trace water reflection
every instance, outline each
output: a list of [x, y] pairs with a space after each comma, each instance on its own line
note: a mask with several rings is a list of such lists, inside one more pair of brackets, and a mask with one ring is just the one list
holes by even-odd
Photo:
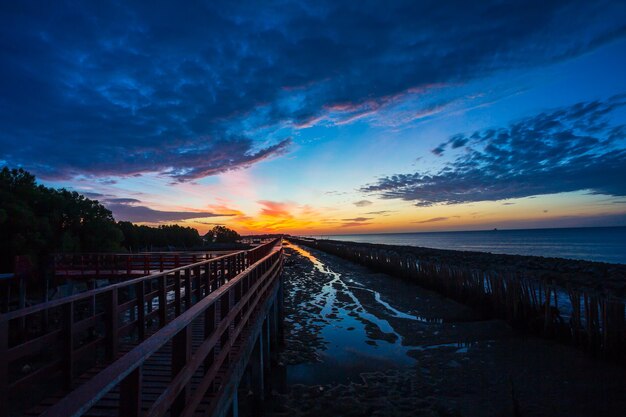
[[[321, 291], [306, 302], [321, 306], [320, 320], [315, 323], [320, 325], [319, 335], [325, 343], [325, 349], [318, 352], [321, 363], [307, 363], [289, 366], [287, 370], [288, 383], [320, 384], [355, 381], [360, 380], [359, 374], [363, 372], [382, 371], [392, 368], [400, 368], [414, 365], [417, 361], [407, 354], [411, 351], [420, 350], [420, 346], [406, 345], [402, 336], [384, 316], [432, 324], [441, 324], [443, 319], [429, 319], [411, 314], [398, 308], [383, 300], [379, 292], [369, 289], [335, 271], [310, 252], [294, 244], [288, 246], [311, 262], [317, 272], [324, 274], [326, 279]], [[366, 307], [352, 290], [370, 292], [379, 308]], [[311, 291], [306, 288], [296, 288], [301, 291]]]

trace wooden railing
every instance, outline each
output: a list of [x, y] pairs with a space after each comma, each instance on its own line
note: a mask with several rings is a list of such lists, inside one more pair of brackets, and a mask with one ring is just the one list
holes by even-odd
[[[191, 416], [205, 399], [208, 392], [213, 398], [213, 404], [222, 393], [217, 377], [234, 359], [232, 349], [235, 344], [241, 343], [251, 322], [259, 318], [255, 315], [276, 288], [282, 267], [282, 249], [279, 244], [270, 253], [263, 256], [249, 268], [218, 288], [112, 364], [46, 411], [42, 416], [51, 417], [81, 416], [118, 385], [120, 394], [117, 413], [122, 416], [132, 417], [142, 415], [154, 417], [166, 415], [177, 416]], [[142, 409], [142, 368], [147, 359], [171, 342], [171, 361], [172, 373], [170, 382], [151, 404], [145, 413]], [[203, 320], [204, 335], [200, 345], [192, 352], [191, 336], [193, 322], [199, 319]], [[191, 377], [202, 370], [202, 377], [192, 388]], [[264, 251], [260, 248], [255, 253], [260, 256]]]
[[54, 270], [55, 276], [64, 276], [76, 278], [81, 277], [87, 277], [91, 278], [139, 275], [147, 275], [156, 271], [163, 271], [198, 262], [238, 251], [219, 251], [217, 252], [168, 252], [125, 254], [114, 253], [110, 254], [102, 253], [58, 254], [54, 255]]
[[54, 381], [55, 376], [60, 376], [66, 389], [71, 389], [75, 377], [96, 364], [109, 362], [117, 357], [121, 345], [141, 342], [151, 333], [157, 330], [232, 279], [272, 250], [279, 239], [247, 251], [241, 251], [96, 289], [14, 311], [0, 315], [0, 416], [6, 414], [7, 398], [20, 392], [20, 389]]

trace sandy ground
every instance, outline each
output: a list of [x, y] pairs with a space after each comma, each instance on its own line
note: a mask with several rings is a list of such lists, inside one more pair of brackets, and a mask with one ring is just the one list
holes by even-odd
[[286, 345], [280, 356], [286, 370], [286, 381], [282, 389], [276, 391], [266, 416], [566, 416], [626, 416], [626, 371], [611, 364], [593, 360], [575, 349], [547, 341], [515, 334], [503, 321], [484, 320], [471, 309], [401, 279], [378, 273], [328, 254], [293, 246], [286, 248], [285, 281], [285, 325]]

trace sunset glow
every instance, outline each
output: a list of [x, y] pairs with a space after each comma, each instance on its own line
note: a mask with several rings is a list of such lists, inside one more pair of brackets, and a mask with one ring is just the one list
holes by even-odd
[[[0, 165], [25, 167], [47, 185], [75, 190], [106, 205], [117, 219], [150, 225], [177, 224], [195, 227], [202, 233], [218, 223], [247, 234], [277, 232], [308, 235], [489, 229], [626, 225], [626, 39], [623, 34], [624, 8], [620, 3], [552, 5], [503, 11], [490, 2], [446, 9], [444, 31], [430, 20], [418, 4], [388, 7], [330, 4], [265, 5], [263, 11], [230, 4], [194, 13], [162, 7], [145, 13], [131, 5], [116, 5], [115, 19], [102, 19], [99, 26], [88, 23], [87, 14], [98, 20], [97, 10], [76, 11], [60, 5], [34, 13], [6, 12], [3, 38], [23, 51], [19, 54], [3, 49]], [[494, 17], [491, 26], [475, 25], [485, 14]], [[165, 15], [171, 28], [160, 25]]]

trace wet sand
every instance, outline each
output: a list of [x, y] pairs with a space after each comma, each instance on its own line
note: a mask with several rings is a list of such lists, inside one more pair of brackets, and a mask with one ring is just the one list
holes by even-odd
[[273, 410], [265, 412], [266, 416], [290, 415], [297, 416], [623, 416], [626, 409], [626, 372], [612, 364], [593, 360], [580, 351], [548, 341], [516, 334], [506, 323], [498, 320], [484, 320], [473, 310], [401, 279], [382, 274], [322, 252], [288, 245], [285, 251], [285, 347], [281, 354], [281, 362], [286, 366], [286, 388], [275, 394]]

